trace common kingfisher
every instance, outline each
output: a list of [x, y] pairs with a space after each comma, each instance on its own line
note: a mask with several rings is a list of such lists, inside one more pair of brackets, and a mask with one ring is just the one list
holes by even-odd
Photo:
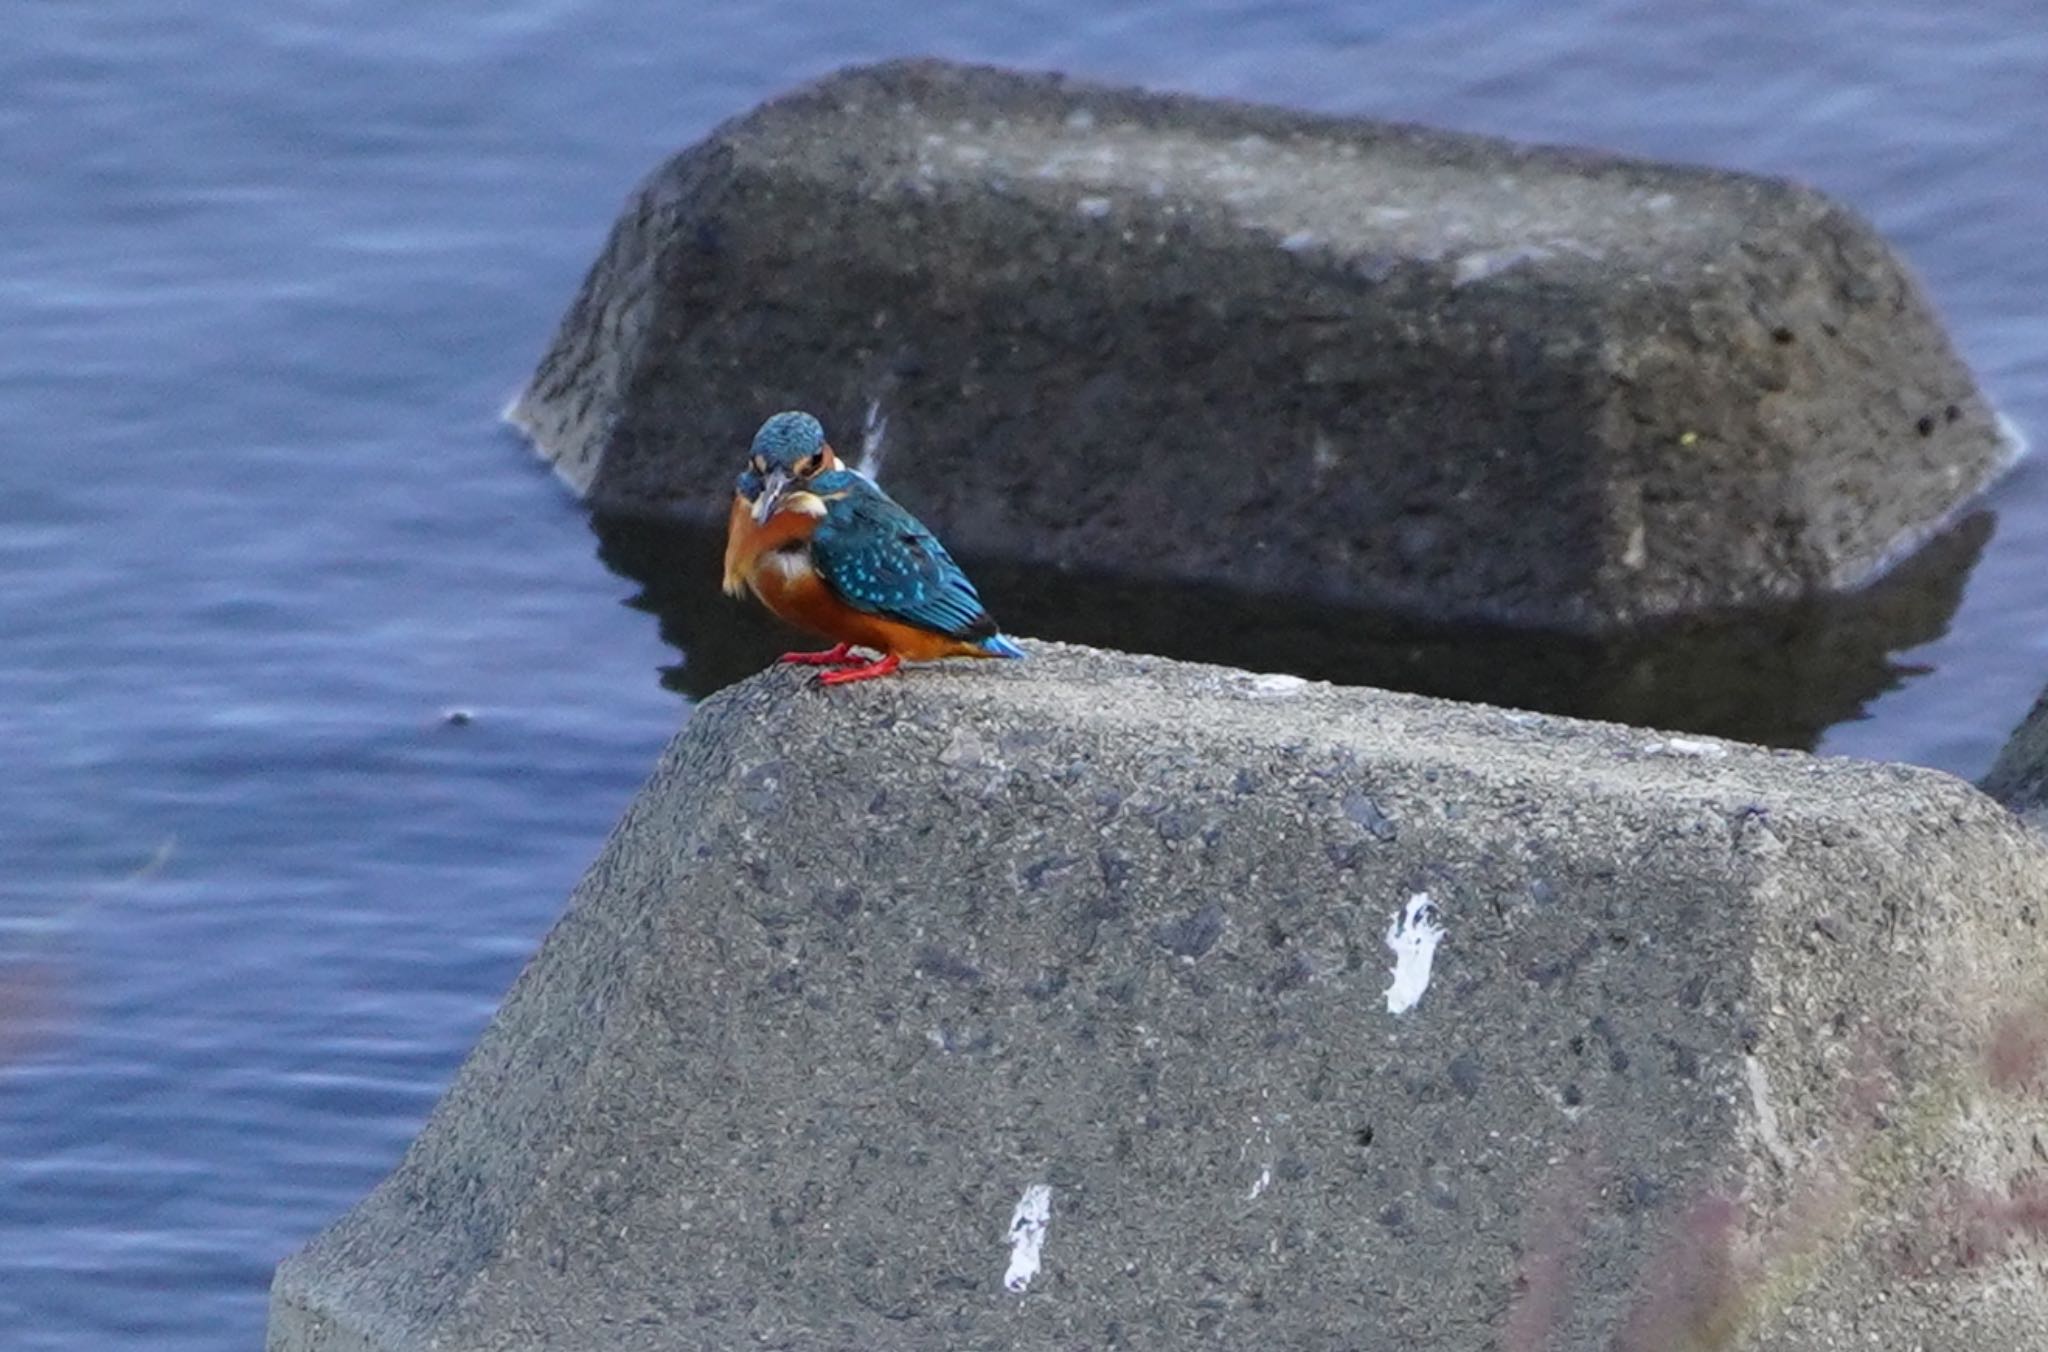
[[[736, 597], [749, 590], [782, 620], [837, 641], [828, 651], [785, 653], [779, 661], [837, 668], [820, 676], [821, 684], [836, 685], [889, 675], [906, 659], [921, 661], [947, 657], [1022, 658], [1026, 653], [1000, 631], [965, 574], [927, 528], [868, 478], [845, 467], [827, 441], [822, 425], [808, 413], [784, 412], [767, 419], [753, 441], [749, 461], [737, 478], [724, 563], [724, 591]], [[852, 654], [856, 645], [880, 654], [874, 662]]]

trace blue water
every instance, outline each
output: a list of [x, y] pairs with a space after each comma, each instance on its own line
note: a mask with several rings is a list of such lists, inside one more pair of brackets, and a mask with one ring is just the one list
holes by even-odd
[[[846, 61], [928, 51], [1790, 173], [1855, 203], [1915, 261], [1993, 396], [2023, 427], [2048, 428], [2047, 37], [2035, 0], [1969, 4], [1559, 3], [925, 3], [866, 8], [819, 0], [667, 7], [636, 0], [519, 0], [463, 6], [394, 0], [11, 0], [0, 57], [0, 641], [0, 1059], [0, 1348], [173, 1352], [258, 1346], [270, 1268], [389, 1169], [686, 707], [655, 678], [676, 656], [603, 565], [578, 510], [494, 421], [545, 342], [629, 186], [663, 155], [788, 84]], [[2032, 461], [1993, 492], [1998, 524], [1945, 637], [1899, 656], [1903, 682], [1822, 746], [1979, 773], [2048, 672], [2048, 472]]]

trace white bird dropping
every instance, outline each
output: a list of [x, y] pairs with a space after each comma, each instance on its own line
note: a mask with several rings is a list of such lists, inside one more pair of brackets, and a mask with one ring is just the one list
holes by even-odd
[[1396, 956], [1391, 972], [1393, 981], [1385, 993], [1388, 1012], [1398, 1015], [1412, 1009], [1421, 999], [1429, 984], [1435, 949], [1447, 931], [1438, 923], [1438, 913], [1427, 892], [1418, 892], [1410, 898], [1403, 911], [1396, 913], [1385, 935], [1385, 945]]
[[1039, 1271], [1042, 1249], [1050, 1219], [1050, 1186], [1035, 1183], [1027, 1188], [1014, 1210], [1008, 1234], [1011, 1256], [1004, 1278], [1004, 1286], [1012, 1293], [1023, 1294]]

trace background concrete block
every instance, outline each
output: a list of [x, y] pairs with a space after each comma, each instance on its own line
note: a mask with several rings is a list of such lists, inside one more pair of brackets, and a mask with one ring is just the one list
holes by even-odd
[[1984, 790], [2037, 827], [2048, 829], [2048, 691], [2044, 691], [2001, 752], [1980, 785]]
[[1766, 1347], [2037, 1347], [2048, 1299], [2038, 1266], [1969, 1227], [2038, 1192], [2038, 1040], [1983, 1071], [1986, 1040], [2041, 997], [2048, 849], [1990, 801], [1947, 776], [1039, 644], [1030, 663], [936, 669], [829, 694], [785, 669], [705, 702], [633, 806], [403, 1164], [370, 1198], [278, 1273], [273, 1352], [1211, 1346], [1453, 1350], [1680, 1345], [1684, 1329], [1748, 1330]]
[[1496, 621], [1580, 629], [1856, 586], [1913, 545], [2003, 466], [2012, 450], [1908, 272], [1862, 221], [1809, 189], [1763, 178], [931, 62], [852, 69], [760, 107], [659, 168], [630, 201], [512, 419], [595, 505], [721, 520], [737, 458], [763, 415], [788, 405], [816, 409], [844, 450], [882, 427], [889, 485], [971, 556], [1139, 579], [1209, 582], [1450, 621]]

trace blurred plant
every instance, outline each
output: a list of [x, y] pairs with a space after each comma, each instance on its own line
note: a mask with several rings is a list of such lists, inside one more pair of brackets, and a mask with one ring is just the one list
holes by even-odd
[[54, 1035], [63, 986], [60, 964], [47, 956], [55, 941], [116, 894], [158, 874], [175, 853], [175, 837], [163, 840], [147, 861], [120, 879], [92, 888], [76, 902], [52, 914], [16, 923], [15, 930], [20, 937], [0, 959], [0, 1069], [30, 1053]]
[[1522, 1248], [1524, 1257], [1517, 1273], [1502, 1344], [1503, 1352], [1541, 1352], [1549, 1345], [1566, 1312], [1573, 1263], [1583, 1248], [1590, 1209], [1586, 1200], [1597, 1191], [1598, 1161], [1588, 1145], [1580, 1140], [1547, 1171], [1530, 1214], [1530, 1221]]
[[1712, 1191], [1693, 1202], [1649, 1270], [1647, 1288], [1625, 1318], [1613, 1344], [1618, 1352], [1685, 1352], [1731, 1346], [1744, 1328], [1759, 1272], [1737, 1255], [1745, 1217], [1736, 1199]]
[[2007, 1012], [1995, 1025], [1986, 1054], [1986, 1078], [1993, 1088], [2008, 1094], [2020, 1094], [2044, 1088], [2044, 1072], [2048, 1072], [2048, 1009], [2033, 1007]]
[[[2007, 1256], [2019, 1242], [2048, 1240], [2048, 1182], [2038, 1168], [2030, 1168], [2008, 1179], [2004, 1192], [1951, 1179], [1919, 1197], [1907, 1223], [1892, 1236], [1890, 1248], [1895, 1270], [1905, 1277], [1925, 1278], [1963, 1271]], [[2034, 1004], [2005, 1012], [1995, 1021], [1984, 1052], [1983, 1079], [1995, 1093], [2022, 1101], [2040, 1097], [2048, 1087], [2048, 1005]], [[2048, 1165], [2048, 1152], [2037, 1129], [2030, 1143], [2035, 1160]]]
[[[1611, 1352], [1730, 1352], [1799, 1298], [1856, 1234], [1859, 1220], [1890, 1208], [1903, 1219], [1867, 1240], [1875, 1257], [1906, 1278], [1927, 1278], [2002, 1259], [2022, 1242], [2048, 1240], [2048, 1178], [2031, 1169], [2010, 1180], [2004, 1192], [1925, 1176], [1923, 1164], [1966, 1093], [1976, 1087], [2023, 1099], [2048, 1091], [2048, 1005], [2009, 1011], [1993, 1022], [1980, 1062], [1906, 1094], [1901, 1074], [1885, 1064], [1873, 1037], [1858, 1048], [1834, 1105], [1828, 1135], [1770, 1214], [1727, 1188], [1708, 1188], [1687, 1207], [1654, 1257], [1644, 1264], [1635, 1299], [1608, 1343]], [[1534, 1204], [1500, 1344], [1502, 1352], [1557, 1352], [1574, 1266], [1600, 1184], [1582, 1147], [1553, 1165]], [[2035, 1156], [2048, 1166], [2048, 1150], [2037, 1135]]]

